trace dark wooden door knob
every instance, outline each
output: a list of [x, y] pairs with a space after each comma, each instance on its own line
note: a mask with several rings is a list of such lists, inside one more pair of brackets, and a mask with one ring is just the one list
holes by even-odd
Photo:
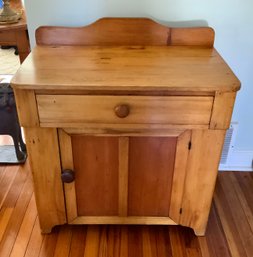
[[116, 113], [117, 117], [122, 118], [124, 118], [128, 116], [130, 112], [130, 109], [128, 105], [126, 104], [119, 104], [121, 105], [117, 105], [114, 110], [115, 110], [115, 115]]
[[67, 170], [63, 170], [61, 176], [62, 182], [66, 183], [70, 183], [74, 181], [75, 177], [75, 175], [74, 171], [73, 171], [69, 169], [65, 169]]

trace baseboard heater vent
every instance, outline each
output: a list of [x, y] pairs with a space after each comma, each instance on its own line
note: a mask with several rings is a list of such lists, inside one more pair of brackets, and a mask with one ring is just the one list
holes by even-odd
[[223, 149], [220, 162], [221, 165], [225, 165], [228, 163], [231, 152], [233, 150], [238, 126], [238, 122], [232, 122], [229, 129], [227, 130], [224, 143]]

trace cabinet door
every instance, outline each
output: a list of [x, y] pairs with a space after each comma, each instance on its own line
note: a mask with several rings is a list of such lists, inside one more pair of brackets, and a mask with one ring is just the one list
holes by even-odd
[[[62, 166], [62, 170], [69, 169], [74, 170], [75, 176], [75, 180], [71, 183], [64, 183], [67, 214], [69, 223], [147, 223], [151, 224], [164, 223], [169, 224], [170, 216], [176, 221], [180, 210], [182, 198], [183, 183], [188, 152], [188, 145], [190, 138], [190, 131], [171, 131], [164, 134], [135, 135], [113, 136], [108, 135], [94, 136], [82, 134], [70, 134], [60, 129], [59, 134], [60, 147]], [[167, 220], [160, 221], [159, 217], [167, 218]]]

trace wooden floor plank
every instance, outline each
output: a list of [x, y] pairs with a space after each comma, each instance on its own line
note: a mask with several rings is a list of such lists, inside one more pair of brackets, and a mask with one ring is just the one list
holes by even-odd
[[56, 244], [55, 250], [54, 257], [68, 257], [69, 255], [71, 243], [72, 235], [72, 231], [71, 226], [70, 226], [65, 225], [60, 227], [60, 232], [59, 232]]
[[120, 245], [121, 235], [120, 226], [117, 225], [112, 227], [108, 226], [108, 256], [120, 256]]
[[20, 195], [20, 193], [24, 185], [28, 178], [31, 180], [31, 175], [29, 171], [29, 166], [27, 163], [24, 165], [19, 166], [19, 168], [16, 174], [11, 174], [15, 177], [13, 181], [10, 189], [7, 194], [3, 203], [3, 206], [8, 207], [15, 207], [17, 201]]
[[180, 229], [183, 229], [176, 226], [174, 227], [169, 227], [169, 231], [171, 246], [173, 257], [175, 256], [180, 257], [185, 257], [187, 256], [185, 243], [182, 239], [182, 238], [180, 234]]
[[209, 250], [207, 241], [206, 237], [198, 237], [199, 247], [200, 245], [201, 256], [204, 257], [210, 257], [214, 256], [213, 254], [212, 256]]
[[[166, 250], [163, 246], [162, 248], [160, 243], [160, 246], [158, 242], [159, 238], [158, 238], [160, 234], [161, 236], [161, 231], [163, 232], [162, 228], [165, 226], [148, 226], [147, 229], [148, 238], [150, 242], [150, 248], [151, 256], [155, 257], [159, 256], [161, 257], [165, 257], [166, 255]], [[163, 239], [165, 239], [164, 236], [164, 234], [162, 234], [161, 242], [165, 247], [165, 243]]]
[[84, 226], [73, 226], [72, 229], [72, 238], [71, 242], [70, 249], [69, 257], [83, 257], [84, 255], [84, 250], [86, 238], [87, 228], [87, 226], [82, 225]]
[[147, 226], [143, 226], [142, 229], [142, 242], [143, 256], [146, 257], [157, 257], [156, 250], [154, 253], [152, 250], [154, 241], [153, 240], [151, 241], [149, 230], [149, 227]]
[[[220, 183], [220, 179], [218, 179], [217, 183], [216, 184], [216, 189], [214, 195], [214, 200], [222, 225], [229, 247], [231, 253], [233, 257], [241, 257], [246, 256], [246, 253], [242, 243], [242, 241], [240, 237], [238, 237], [238, 230], [234, 220], [232, 216], [231, 211], [226, 198], [225, 197], [225, 193], [222, 188]], [[223, 174], [219, 176], [219, 178], [224, 175]]]
[[28, 163], [23, 166], [0, 166], [0, 191], [2, 206], [0, 210], [0, 257], [38, 257], [52, 257], [56, 256], [65, 257], [117, 257], [200, 257], [252, 257], [253, 249], [253, 173], [244, 172], [224, 172], [219, 174], [212, 207], [205, 237], [196, 237], [191, 229], [178, 226], [138, 226], [102, 225], [56, 226], [50, 235], [41, 235], [33, 193], [31, 176]]
[[10, 166], [6, 167], [4, 176], [3, 177], [1, 182], [0, 193], [0, 208], [1, 208], [6, 197], [11, 187], [12, 183], [14, 180], [16, 174], [19, 168], [19, 166], [15, 165], [14, 166]]
[[26, 250], [25, 257], [35, 257], [39, 256], [40, 251], [44, 237], [40, 232], [40, 228], [39, 221], [38, 217], [36, 217], [35, 223], [33, 228], [29, 242]]
[[150, 246], [151, 256], [158, 257], [169, 257], [173, 256], [172, 253], [170, 238], [169, 232], [170, 228], [169, 226], [157, 225], [159, 226], [153, 225], [155, 226], [149, 226], [148, 229], [148, 237], [150, 241]]
[[7, 226], [13, 211], [13, 208], [1, 208], [0, 213], [0, 241], [2, 240], [4, 232], [5, 232]]
[[[232, 184], [239, 200], [242, 206], [242, 209], [244, 212], [250, 228], [252, 233], [253, 233], [253, 213], [252, 213], [249, 205], [239, 184], [236, 177], [235, 177], [234, 173], [230, 172], [228, 175], [228, 176], [230, 180], [230, 184]], [[252, 188], [253, 190], [253, 187]]]
[[99, 247], [98, 256], [101, 257], [107, 257], [109, 256], [108, 251], [108, 231], [109, 231], [107, 226], [102, 226], [100, 229], [100, 234]]
[[39, 257], [53, 257], [55, 252], [55, 249], [57, 241], [59, 231], [59, 227], [55, 227], [57, 228], [54, 228], [51, 234], [48, 234], [44, 236], [41, 248], [39, 255]]
[[122, 226], [120, 227], [119, 225], [120, 231], [120, 255], [118, 256], [123, 257], [128, 257], [128, 226]]
[[13, 248], [10, 257], [15, 257], [24, 256], [28, 245], [31, 234], [33, 229], [37, 214], [36, 208], [35, 199], [34, 195], [33, 195], [28, 206], [24, 217]]
[[232, 257], [229, 248], [228, 243], [223, 230], [222, 225], [216, 210], [215, 205], [213, 205], [210, 212], [209, 223], [209, 227], [210, 227], [207, 239], [209, 245], [209, 249], [213, 249], [213, 251], [214, 257]]
[[5, 175], [6, 171], [6, 166], [4, 165], [0, 165], [0, 182], [1, 186], [2, 184], [1, 181], [2, 183], [2, 179]]
[[[236, 177], [242, 191], [243, 191], [244, 195], [245, 198], [251, 210], [251, 213], [253, 213], [253, 195], [252, 191], [253, 185], [253, 177], [251, 174], [251, 173], [244, 172], [234, 172], [234, 176]], [[252, 175], [253, 173], [252, 171]]]
[[238, 231], [238, 235], [241, 239], [243, 246], [245, 250], [246, 254], [247, 257], [252, 257], [253, 249], [253, 234], [250, 227], [242, 205], [235, 190], [229, 177], [229, 172], [226, 177], [222, 176], [220, 176], [220, 181], [224, 191], [226, 192], [225, 196], [227, 199], [230, 210], [235, 222]]
[[185, 242], [186, 250], [187, 257], [202, 257], [202, 256], [198, 240], [198, 237], [193, 234], [191, 229], [187, 228], [182, 228], [185, 230], [180, 233], [182, 238], [183, 238], [184, 242]]
[[23, 220], [23, 218], [27, 209], [27, 207], [31, 199], [33, 192], [32, 185], [32, 181], [28, 179], [25, 184], [20, 194], [17, 202], [5, 231], [5, 232], [2, 239], [0, 243], [0, 256], [3, 256], [8, 257], [10, 254], [14, 245], [16, 238]]
[[142, 246], [143, 248], [142, 240], [141, 227], [143, 226], [129, 226], [128, 229], [128, 255], [129, 257], [133, 256], [144, 257], [146, 256], [143, 256], [143, 251]]
[[[100, 226], [94, 225], [95, 226], [91, 225], [92, 226], [88, 226], [86, 237], [86, 241], [84, 253], [84, 257], [90, 257], [90, 256], [94, 257], [98, 257], [99, 251], [100, 237]], [[104, 227], [102, 226], [101, 226], [102, 229]]]

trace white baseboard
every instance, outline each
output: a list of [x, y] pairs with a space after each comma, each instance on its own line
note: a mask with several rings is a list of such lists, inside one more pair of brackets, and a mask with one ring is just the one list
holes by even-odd
[[220, 164], [219, 166], [219, 170], [222, 171], [253, 171], [253, 163], [252, 165], [253, 159], [253, 151], [239, 151], [233, 150], [229, 153], [229, 157], [226, 163], [227, 164]]

